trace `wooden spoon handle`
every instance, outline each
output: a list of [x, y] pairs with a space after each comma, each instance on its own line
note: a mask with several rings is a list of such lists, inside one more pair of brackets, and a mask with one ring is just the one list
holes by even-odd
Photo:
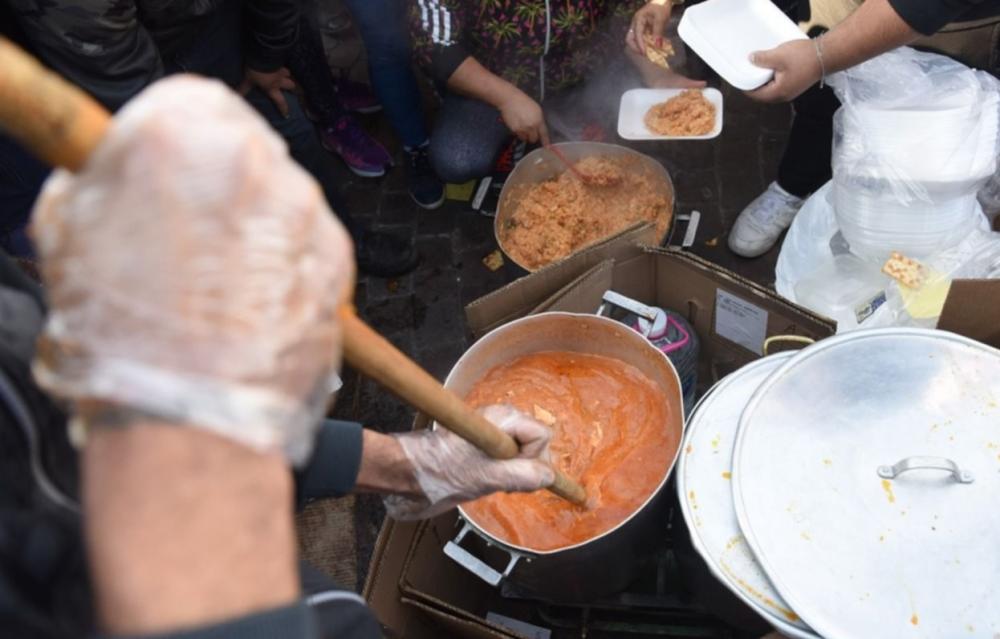
[[87, 94], [44, 67], [28, 54], [5, 38], [0, 38], [0, 127], [51, 166], [63, 167], [74, 171], [80, 169], [105, 134], [110, 124], [110, 116], [106, 109]]
[[[468, 406], [461, 398], [446, 389], [435, 379], [359, 319], [351, 309], [342, 308], [339, 315], [344, 331], [344, 354], [348, 362], [369, 377], [396, 394], [405, 401], [435, 419], [442, 425], [471, 443], [491, 457], [498, 459], [510, 459], [517, 455], [519, 448], [515, 440]], [[573, 503], [583, 505], [587, 495], [581, 486], [557, 470], [555, 483], [548, 489]]]
[[575, 166], [562, 152], [557, 146], [550, 144], [544, 146], [548, 151], [555, 155], [566, 167], [569, 170], [582, 182], [587, 183], [588, 181], [588, 177], [578, 170]]

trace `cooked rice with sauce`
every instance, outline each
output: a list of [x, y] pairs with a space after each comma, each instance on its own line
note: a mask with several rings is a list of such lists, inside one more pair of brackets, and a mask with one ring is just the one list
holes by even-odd
[[716, 107], [706, 99], [700, 90], [690, 89], [666, 101], [652, 106], [644, 118], [644, 123], [651, 132], [659, 135], [680, 136], [695, 136], [706, 135], [714, 129], [716, 118]]
[[511, 258], [529, 270], [535, 270], [610, 236], [640, 221], [655, 221], [657, 238], [665, 234], [672, 218], [672, 194], [667, 184], [634, 157], [588, 157], [575, 163], [576, 169], [587, 177], [590, 184], [584, 184], [568, 169], [555, 178], [531, 185], [518, 193], [513, 212], [504, 222], [500, 231], [502, 247]]

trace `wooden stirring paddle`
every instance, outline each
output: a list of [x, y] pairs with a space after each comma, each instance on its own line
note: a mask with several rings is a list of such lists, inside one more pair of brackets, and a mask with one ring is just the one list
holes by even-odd
[[[0, 126], [48, 164], [75, 171], [80, 169], [104, 136], [110, 124], [110, 113], [82, 91], [43, 67], [29, 55], [6, 39], [0, 37]], [[353, 366], [493, 458], [506, 460], [517, 456], [519, 447], [515, 440], [470, 407], [358, 318], [352, 308], [341, 308], [338, 316], [343, 325], [345, 359]], [[586, 495], [583, 487], [557, 470], [555, 482], [548, 490], [578, 505], [585, 505]]]
[[621, 176], [597, 175], [587, 174], [580, 171], [562, 152], [556, 145], [546, 143], [545, 148], [556, 156], [580, 181], [589, 186], [605, 187], [616, 186], [621, 182]]

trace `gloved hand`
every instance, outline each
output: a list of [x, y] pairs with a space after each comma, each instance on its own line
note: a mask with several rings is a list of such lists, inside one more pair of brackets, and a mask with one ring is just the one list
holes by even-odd
[[294, 462], [302, 461], [312, 448], [312, 434], [328, 398], [329, 380], [339, 363], [341, 336], [334, 312], [352, 291], [354, 274], [351, 240], [327, 206], [318, 184], [291, 159], [284, 143], [242, 99], [218, 82], [177, 75], [154, 84], [117, 114], [106, 137], [78, 175], [57, 170], [46, 184], [34, 213], [33, 231], [52, 308], [35, 364], [36, 379], [50, 392], [78, 402], [78, 408], [94, 405], [135, 410], [161, 419], [205, 428], [263, 450], [284, 450]]
[[494, 460], [455, 434], [441, 428], [397, 435], [398, 440], [412, 465], [424, 495], [418, 498], [395, 495], [385, 498], [388, 515], [399, 520], [412, 520], [430, 518], [446, 511], [459, 504], [497, 491], [528, 492], [548, 487], [554, 480], [554, 472], [549, 463], [549, 445], [551, 429], [509, 405], [493, 405], [481, 410], [484, 417], [509, 434], [521, 445], [518, 457], [508, 460]]

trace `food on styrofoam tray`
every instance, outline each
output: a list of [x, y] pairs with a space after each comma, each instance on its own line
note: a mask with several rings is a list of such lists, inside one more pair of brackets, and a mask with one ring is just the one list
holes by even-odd
[[512, 213], [499, 230], [503, 248], [516, 262], [529, 269], [537, 269], [612, 235], [640, 221], [655, 222], [657, 237], [663, 237], [670, 223], [672, 211], [669, 189], [658, 183], [636, 158], [623, 157], [587, 157], [575, 163], [576, 169], [594, 183], [585, 184], [567, 169], [554, 178], [530, 185], [519, 193]]
[[716, 122], [716, 107], [706, 99], [701, 91], [696, 89], [689, 89], [674, 97], [649, 109], [644, 118], [644, 123], [651, 132], [662, 135], [675, 136], [697, 136], [706, 135], [714, 129]]
[[685, 8], [678, 26], [678, 34], [685, 44], [726, 81], [740, 90], [749, 91], [762, 86], [773, 77], [773, 70], [754, 65], [750, 60], [751, 52], [770, 50], [786, 42], [807, 37], [790, 18], [770, 0], [705, 0]]
[[552, 550], [584, 542], [617, 526], [636, 511], [659, 486], [672, 463], [678, 444], [669, 427], [671, 408], [656, 384], [636, 367], [617, 359], [576, 352], [552, 351], [527, 354], [491, 369], [472, 389], [465, 399], [474, 408], [505, 402], [534, 417], [553, 430], [550, 451], [553, 466], [583, 485], [589, 498], [585, 509], [542, 490], [531, 493], [496, 493], [462, 506], [465, 513], [482, 529], [503, 541], [535, 550]]

